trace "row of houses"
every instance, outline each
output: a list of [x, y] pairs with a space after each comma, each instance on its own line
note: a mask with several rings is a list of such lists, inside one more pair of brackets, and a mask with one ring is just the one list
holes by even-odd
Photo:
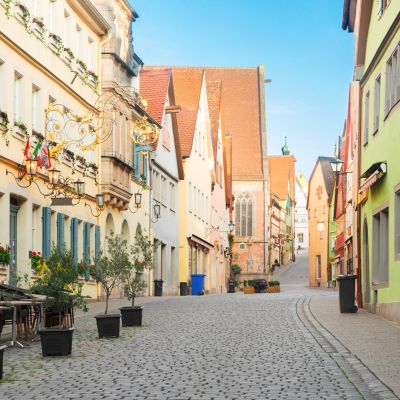
[[400, 81], [400, 64], [398, 60], [400, 37], [400, 3], [393, 1], [344, 0], [343, 29], [354, 32], [355, 42], [355, 59], [353, 79], [349, 87], [348, 112], [344, 128], [333, 157], [319, 157], [311, 177], [308, 203], [310, 234], [310, 282], [311, 286], [332, 284], [337, 275], [357, 275], [356, 288], [358, 305], [392, 320], [400, 321], [400, 277], [399, 273], [400, 235], [400, 169], [398, 165], [397, 145], [399, 140], [398, 125], [400, 114], [398, 108]]
[[[232, 262], [241, 265], [241, 280], [257, 277], [266, 278], [275, 257], [284, 263], [293, 258], [294, 222], [294, 157], [287, 154], [279, 157], [287, 161], [276, 165], [284, 171], [278, 183], [270, 182], [270, 169], [275, 170], [275, 161], [267, 156], [263, 66], [244, 68], [146, 66], [133, 48], [133, 24], [139, 16], [127, 0], [0, 0], [0, 209], [4, 218], [0, 228], [0, 246], [10, 249], [10, 266], [0, 265], [0, 281], [16, 284], [22, 276], [32, 277], [32, 261], [35, 255], [48, 256], [53, 245], [70, 249], [76, 264], [80, 266], [85, 294], [93, 298], [101, 296], [100, 290], [90, 275], [88, 267], [98, 252], [107, 250], [107, 238], [113, 233], [120, 234], [131, 244], [139, 224], [155, 244], [154, 265], [147, 275], [149, 296], [154, 292], [153, 280], [162, 280], [164, 294], [178, 294], [180, 281], [190, 284], [192, 273], [205, 273], [205, 293], [225, 293]], [[281, 222], [277, 229], [270, 225], [272, 218]]]

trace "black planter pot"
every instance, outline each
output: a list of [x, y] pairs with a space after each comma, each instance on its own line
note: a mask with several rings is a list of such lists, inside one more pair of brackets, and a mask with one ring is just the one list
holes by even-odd
[[143, 307], [139, 306], [135, 306], [133, 307], [124, 307], [120, 308], [120, 310], [122, 318], [122, 325], [123, 327], [130, 326], [141, 326], [142, 324], [142, 315]]
[[99, 338], [108, 337], [119, 337], [120, 329], [120, 322], [121, 314], [103, 314], [95, 316], [96, 319]]
[[40, 329], [39, 332], [41, 338], [42, 352], [42, 356], [63, 356], [70, 355], [72, 350], [72, 341], [73, 333], [75, 328], [60, 328]]
[[4, 350], [5, 350], [7, 346], [6, 345], [2, 345], [1, 347], [0, 345], [0, 380], [4, 379], [3, 378], [3, 368], [4, 354]]

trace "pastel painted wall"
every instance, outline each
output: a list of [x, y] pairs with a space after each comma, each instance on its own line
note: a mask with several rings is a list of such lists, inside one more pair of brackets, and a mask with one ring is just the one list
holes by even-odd
[[[395, 240], [394, 236], [395, 228], [395, 193], [400, 184], [400, 172], [398, 160], [398, 150], [400, 146], [400, 137], [398, 133], [400, 119], [399, 102], [392, 108], [389, 113], [385, 114], [386, 72], [386, 63], [400, 42], [400, 31], [398, 27], [391, 39], [386, 45], [381, 53], [377, 63], [372, 69], [369, 75], [362, 84], [361, 94], [363, 107], [362, 112], [361, 132], [364, 132], [364, 124], [368, 122], [369, 130], [368, 144], [363, 146], [361, 153], [361, 173], [368, 169], [374, 162], [387, 161], [387, 174], [370, 188], [368, 198], [361, 210], [361, 237], [368, 231], [368, 248], [363, 244], [363, 249], [367, 249], [369, 256], [369, 273], [367, 268], [366, 253], [362, 256], [363, 287], [364, 301], [367, 297], [377, 312], [390, 319], [400, 321], [400, 260], [395, 258]], [[387, 283], [379, 285], [373, 284], [373, 247], [374, 239], [372, 226], [374, 213], [387, 205], [389, 209], [389, 278]], [[372, 13], [367, 43], [367, 62], [371, 60], [384, 35], [388, 30], [392, 22], [400, 10], [400, 3], [392, 1], [380, 19], [376, 13]], [[373, 104], [371, 99], [369, 119], [365, 123], [365, 103], [366, 93], [370, 91], [370, 99], [374, 98], [374, 91], [375, 79], [381, 73], [381, 86], [379, 128], [373, 135]], [[370, 279], [365, 279], [367, 274]]]
[[[309, 232], [309, 283], [311, 287], [320, 286], [327, 287], [328, 248], [328, 229], [329, 207], [329, 199], [326, 190], [320, 163], [319, 162], [309, 182], [308, 214]], [[321, 234], [317, 228], [319, 222], [323, 224], [324, 229]], [[317, 267], [319, 263], [320, 268]]]

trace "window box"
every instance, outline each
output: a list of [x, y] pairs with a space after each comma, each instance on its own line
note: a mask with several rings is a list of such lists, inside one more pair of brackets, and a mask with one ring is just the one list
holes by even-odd
[[40, 18], [35, 17], [32, 21], [32, 27], [35, 33], [36, 33], [42, 38], [44, 37], [45, 29], [44, 23], [42, 18]]

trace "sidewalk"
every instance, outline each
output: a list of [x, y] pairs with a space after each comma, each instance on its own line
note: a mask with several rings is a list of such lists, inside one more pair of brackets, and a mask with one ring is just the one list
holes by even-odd
[[341, 314], [339, 311], [338, 296], [319, 296], [317, 295], [312, 297], [310, 305], [311, 311], [316, 319], [327, 329], [346, 347], [362, 361], [375, 375], [395, 392], [398, 397], [400, 395], [400, 324], [392, 322], [371, 314], [361, 309], [355, 314]]

